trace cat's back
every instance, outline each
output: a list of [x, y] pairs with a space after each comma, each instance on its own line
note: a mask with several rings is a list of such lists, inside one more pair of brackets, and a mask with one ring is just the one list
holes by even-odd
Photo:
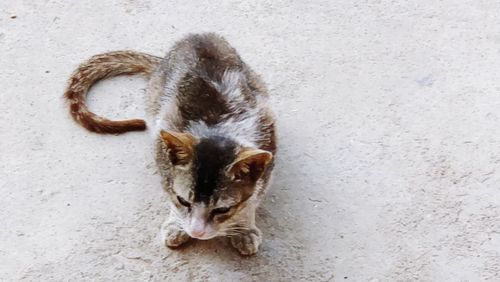
[[[175, 84], [182, 81], [186, 75], [201, 77], [209, 81], [220, 81], [225, 71], [230, 70], [243, 70], [244, 64], [234, 48], [221, 36], [214, 33], [204, 33], [200, 34], [191, 34], [175, 43], [171, 50], [167, 54], [159, 69], [166, 78], [166, 83], [170, 82]], [[175, 91], [175, 87], [169, 90]]]
[[158, 118], [164, 120], [168, 127], [183, 131], [190, 126], [202, 124], [209, 127], [219, 125], [232, 120], [239, 120], [249, 117], [256, 109], [260, 101], [267, 96], [265, 88], [259, 78], [242, 60], [234, 48], [222, 37], [213, 33], [205, 33], [203, 34], [192, 34], [177, 42], [165, 58], [156, 76], [161, 86], [156, 88], [163, 93], [158, 95], [163, 97], [157, 100], [159, 104]]
[[192, 72], [197, 72], [201, 75], [206, 75], [209, 80], [220, 81], [224, 72], [228, 70], [242, 70], [244, 64], [236, 51], [223, 37], [213, 33], [206, 33], [202, 34], [194, 34], [187, 36], [185, 40], [189, 43], [189, 46], [194, 53], [196, 62], [193, 66]]

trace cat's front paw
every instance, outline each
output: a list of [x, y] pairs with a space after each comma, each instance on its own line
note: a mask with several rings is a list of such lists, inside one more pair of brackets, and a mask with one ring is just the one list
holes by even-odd
[[262, 238], [260, 230], [256, 228], [248, 230], [246, 233], [231, 237], [231, 243], [239, 252], [242, 255], [248, 256], [256, 253], [262, 241]]
[[170, 224], [166, 223], [162, 228], [162, 240], [166, 246], [170, 248], [174, 248], [178, 247], [186, 242], [190, 239], [189, 235], [175, 224]]

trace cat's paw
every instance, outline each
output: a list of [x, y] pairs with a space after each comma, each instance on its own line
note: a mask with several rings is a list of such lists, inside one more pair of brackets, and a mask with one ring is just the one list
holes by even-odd
[[178, 247], [186, 242], [190, 239], [189, 235], [184, 231], [174, 224], [165, 224], [162, 228], [162, 240], [166, 246], [170, 248], [174, 248]]
[[262, 241], [262, 238], [260, 230], [256, 228], [254, 228], [243, 234], [231, 237], [231, 243], [239, 252], [242, 255], [248, 256], [257, 253], [259, 247]]

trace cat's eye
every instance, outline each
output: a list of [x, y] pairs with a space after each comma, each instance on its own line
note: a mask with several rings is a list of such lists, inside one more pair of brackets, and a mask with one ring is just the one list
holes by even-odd
[[177, 196], [177, 199], [181, 205], [182, 205], [189, 208], [191, 207], [191, 204], [182, 198], [183, 197]]
[[230, 208], [231, 207], [220, 207], [222, 208], [217, 208], [212, 210], [212, 213], [215, 215], [224, 214], [228, 212], [229, 212]]

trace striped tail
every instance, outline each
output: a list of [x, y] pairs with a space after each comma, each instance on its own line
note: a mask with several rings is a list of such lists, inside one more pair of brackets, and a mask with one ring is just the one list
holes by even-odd
[[138, 119], [134, 119], [118, 121], [113, 121], [96, 115], [88, 110], [86, 103], [86, 97], [89, 90], [95, 83], [102, 79], [119, 75], [145, 74], [146, 76], [150, 76], [160, 63], [161, 58], [142, 53], [130, 51], [116, 51], [93, 56], [86, 62], [80, 65], [70, 78], [69, 83], [64, 95], [70, 105], [70, 112], [75, 121], [90, 131], [98, 133], [109, 133], [118, 134], [130, 131], [141, 131], [146, 129], [146, 124], [144, 120]]

